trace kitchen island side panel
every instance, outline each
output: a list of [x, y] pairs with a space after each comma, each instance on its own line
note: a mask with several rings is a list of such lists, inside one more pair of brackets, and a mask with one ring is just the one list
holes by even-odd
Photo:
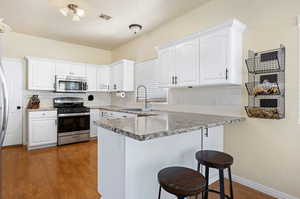
[[[188, 167], [193, 169], [197, 169], [197, 163], [195, 159], [195, 153], [199, 150], [201, 150], [201, 130], [197, 130], [192, 132], [149, 140], [147, 141], [138, 141], [128, 137], [125, 138], [126, 151], [125, 182], [125, 192], [126, 196], [125, 199], [150, 199], [157, 198], [158, 194], [159, 186], [157, 178], [157, 175], [160, 170], [166, 167], [173, 166], [181, 166]], [[175, 199], [175, 197], [162, 190], [162, 198], [167, 199]]]
[[98, 191], [101, 195], [103, 199], [115, 199], [113, 198], [123, 199], [125, 194], [125, 136], [113, 133], [110, 131], [100, 127], [98, 127], [98, 158]]

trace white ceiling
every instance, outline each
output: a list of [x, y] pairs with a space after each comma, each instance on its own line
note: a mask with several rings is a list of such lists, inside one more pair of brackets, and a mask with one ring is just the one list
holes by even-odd
[[[112, 49], [131, 40], [135, 37], [127, 28], [132, 23], [137, 23], [143, 25], [144, 29], [140, 34], [153, 30], [157, 26], [198, 6], [209, 0], [1, 0], [0, 5], [0, 18], [4, 18], [6, 23], [10, 25], [15, 32], [17, 32], [73, 43], [99, 48], [108, 49]], [[70, 17], [65, 17], [59, 12], [59, 8], [71, 2], [75, 3], [86, 10], [86, 16], [79, 22], [73, 22]], [[102, 12], [113, 17], [110, 21], [104, 21], [98, 17]]]

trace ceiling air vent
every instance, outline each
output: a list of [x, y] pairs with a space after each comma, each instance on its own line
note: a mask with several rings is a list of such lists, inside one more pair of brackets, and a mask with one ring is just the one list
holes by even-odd
[[104, 14], [99, 15], [100, 18], [106, 20], [110, 20], [112, 17], [108, 15]]

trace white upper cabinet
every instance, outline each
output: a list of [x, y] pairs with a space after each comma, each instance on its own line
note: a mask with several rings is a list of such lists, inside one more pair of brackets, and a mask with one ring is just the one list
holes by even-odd
[[199, 41], [197, 38], [196, 40], [188, 41], [169, 48], [163, 49], [159, 51], [159, 59], [160, 73], [158, 79], [161, 87], [176, 87], [193, 86], [199, 84]]
[[96, 71], [97, 77], [97, 91], [106, 92], [108, 92], [110, 87], [110, 68], [107, 66], [98, 66], [97, 69], [97, 73]]
[[134, 91], [134, 62], [129, 60], [122, 60], [114, 63], [109, 66], [103, 65], [98, 65], [77, 63], [57, 60], [43, 59], [39, 58], [27, 57], [28, 63], [28, 90], [47, 90], [51, 91], [55, 90], [55, 75], [64, 76], [82, 76], [87, 78], [88, 88], [88, 92], [105, 92], [128, 91], [126, 92]]
[[229, 64], [230, 58], [230, 43], [229, 45], [230, 37], [230, 31], [229, 29], [223, 30], [200, 38], [200, 77], [202, 85], [211, 84], [223, 84], [227, 82], [229, 78], [230, 62]]
[[198, 85], [199, 83], [199, 41], [197, 38], [196, 40], [188, 41], [178, 45], [175, 48], [175, 69], [174, 80], [175, 86], [191, 86]]
[[98, 66], [96, 65], [87, 65], [86, 68], [86, 73], [88, 89], [89, 92], [93, 92], [97, 91], [97, 72]]
[[72, 63], [70, 70], [71, 75], [78, 76], [86, 76], [86, 66], [85, 64], [77, 63]]
[[61, 75], [65, 76], [69, 75], [78, 76], [86, 76], [86, 66], [84, 64], [68, 62], [56, 62], [56, 75]]
[[121, 61], [113, 63], [111, 66], [110, 75], [110, 91], [126, 91], [131, 92], [129, 91], [134, 91], [134, 62], [129, 60], [121, 60]]
[[55, 65], [56, 75], [64, 76], [69, 75], [70, 75], [70, 72], [71, 64], [67, 62], [56, 62]]
[[234, 19], [205, 31], [193, 34], [175, 41], [173, 41], [163, 46], [158, 49], [159, 64], [162, 71], [159, 78], [160, 87], [183, 87], [194, 86], [217, 85], [241, 85], [242, 69], [242, 35], [246, 27], [245, 25]]
[[175, 67], [174, 62], [175, 64], [174, 56], [175, 48], [165, 48], [167, 49], [160, 50], [158, 53], [158, 59], [159, 71], [157, 79], [161, 87], [170, 87], [174, 85], [174, 81]]
[[31, 90], [47, 90], [52, 91], [54, 90], [55, 78], [55, 63], [51, 62], [48, 60], [27, 57], [28, 69], [28, 89]]

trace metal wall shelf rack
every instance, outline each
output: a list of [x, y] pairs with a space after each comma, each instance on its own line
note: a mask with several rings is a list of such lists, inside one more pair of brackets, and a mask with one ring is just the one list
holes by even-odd
[[248, 106], [244, 107], [249, 117], [257, 118], [270, 119], [283, 119], [285, 116], [285, 59], [286, 49], [282, 44], [279, 49], [274, 49], [266, 51], [259, 52], [255, 52], [250, 50], [248, 54], [248, 59], [245, 60], [247, 65], [248, 73], [248, 81], [245, 85], [248, 92]]

